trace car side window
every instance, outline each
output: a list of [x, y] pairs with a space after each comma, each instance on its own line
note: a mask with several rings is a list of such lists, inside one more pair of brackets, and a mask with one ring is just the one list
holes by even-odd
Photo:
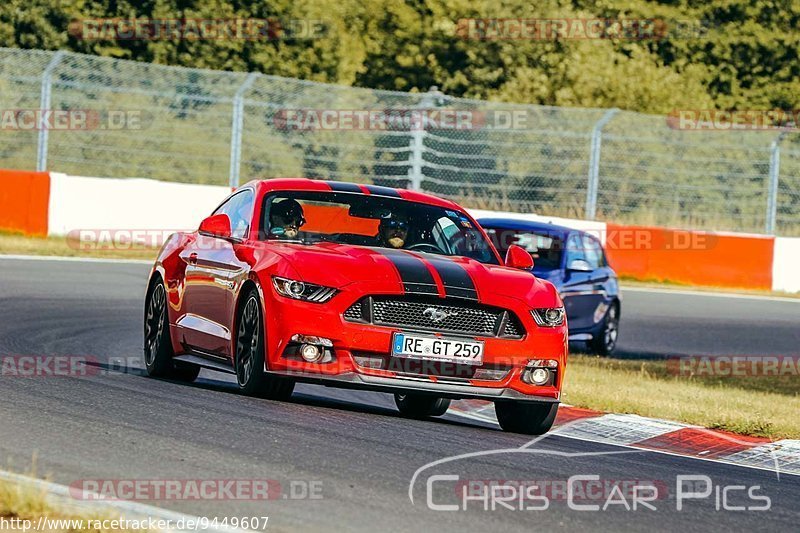
[[248, 232], [253, 210], [253, 190], [247, 189], [234, 195], [215, 210], [214, 215], [223, 213], [228, 215], [231, 223], [231, 236], [238, 239], [242, 239], [246, 237]]
[[583, 243], [580, 235], [576, 234], [573, 234], [569, 236], [567, 243], [566, 258], [566, 265], [569, 266], [573, 261], [580, 260], [587, 261], [584, 243]]
[[592, 269], [599, 269], [602, 265], [602, 255], [599, 248], [599, 244], [591, 237], [584, 235], [583, 238], [585, 260], [588, 262]]
[[442, 217], [437, 221], [432, 230], [432, 236], [438, 247], [444, 251], [452, 253], [449, 243], [453, 241], [455, 235], [459, 233], [459, 229], [453, 221], [446, 217]]
[[595, 249], [597, 254], [600, 267], [604, 267], [608, 266], [607, 259], [606, 259], [602, 244], [599, 241], [599, 240], [593, 237], [590, 237]]

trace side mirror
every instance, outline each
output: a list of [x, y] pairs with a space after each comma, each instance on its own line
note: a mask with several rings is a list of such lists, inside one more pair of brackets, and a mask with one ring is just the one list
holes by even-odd
[[571, 271], [580, 272], [589, 272], [593, 271], [591, 265], [586, 261], [582, 259], [576, 259], [568, 263], [567, 270]]
[[530, 254], [523, 248], [517, 245], [512, 245], [508, 248], [505, 260], [506, 266], [524, 270], [529, 270], [533, 268], [534, 262]]
[[199, 228], [199, 232], [206, 235], [227, 239], [231, 238], [231, 225], [229, 215], [222, 213], [220, 214], [210, 216], [201, 221]]

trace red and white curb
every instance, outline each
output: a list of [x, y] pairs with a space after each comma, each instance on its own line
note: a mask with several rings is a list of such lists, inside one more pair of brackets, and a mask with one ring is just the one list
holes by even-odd
[[[773, 471], [782, 474], [800, 475], [800, 440], [786, 440], [772, 441], [766, 438], [750, 437], [664, 420], [649, 418], [628, 414], [610, 414], [561, 404], [554, 427], [549, 434], [580, 440], [646, 450], [655, 452], [721, 462], [746, 467]], [[462, 400], [452, 404], [450, 412], [463, 417], [489, 423], [498, 424], [492, 403], [476, 400]]]

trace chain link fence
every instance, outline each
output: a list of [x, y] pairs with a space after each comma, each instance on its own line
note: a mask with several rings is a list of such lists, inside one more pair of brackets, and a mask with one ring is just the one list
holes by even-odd
[[[666, 118], [624, 111], [521, 105], [452, 98], [437, 92], [414, 94], [343, 87], [264, 75], [171, 67], [77, 54], [0, 48], [0, 108], [4, 118], [0, 133], [0, 168], [46, 169], [78, 175], [109, 177], [141, 177], [184, 182], [225, 185], [266, 177], [304, 177], [373, 183], [424, 190], [475, 207], [644, 224], [790, 235], [800, 235], [800, 134], [773, 131], [687, 131], [670, 127]], [[51, 126], [40, 116], [33, 125], [18, 119], [28, 110], [87, 111], [93, 119], [88, 127]], [[356, 120], [366, 112], [389, 120], [389, 127]]]

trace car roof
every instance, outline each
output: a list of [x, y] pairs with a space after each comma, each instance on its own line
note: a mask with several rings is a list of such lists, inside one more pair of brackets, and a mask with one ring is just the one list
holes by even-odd
[[425, 193], [406, 189], [381, 186], [370, 184], [361, 184], [346, 182], [319, 180], [304, 178], [271, 178], [273, 179], [254, 180], [242, 186], [251, 186], [260, 191], [269, 192], [286, 190], [293, 191], [313, 191], [328, 192], [333, 191], [367, 195], [373, 195], [397, 198], [462, 211], [466, 211], [454, 202]]
[[579, 230], [558, 225], [544, 222], [510, 218], [503, 218], [484, 217], [476, 219], [483, 228], [505, 229], [519, 231], [544, 232], [551, 234], [558, 234], [563, 237], [565, 237], [572, 232], [584, 233]]

